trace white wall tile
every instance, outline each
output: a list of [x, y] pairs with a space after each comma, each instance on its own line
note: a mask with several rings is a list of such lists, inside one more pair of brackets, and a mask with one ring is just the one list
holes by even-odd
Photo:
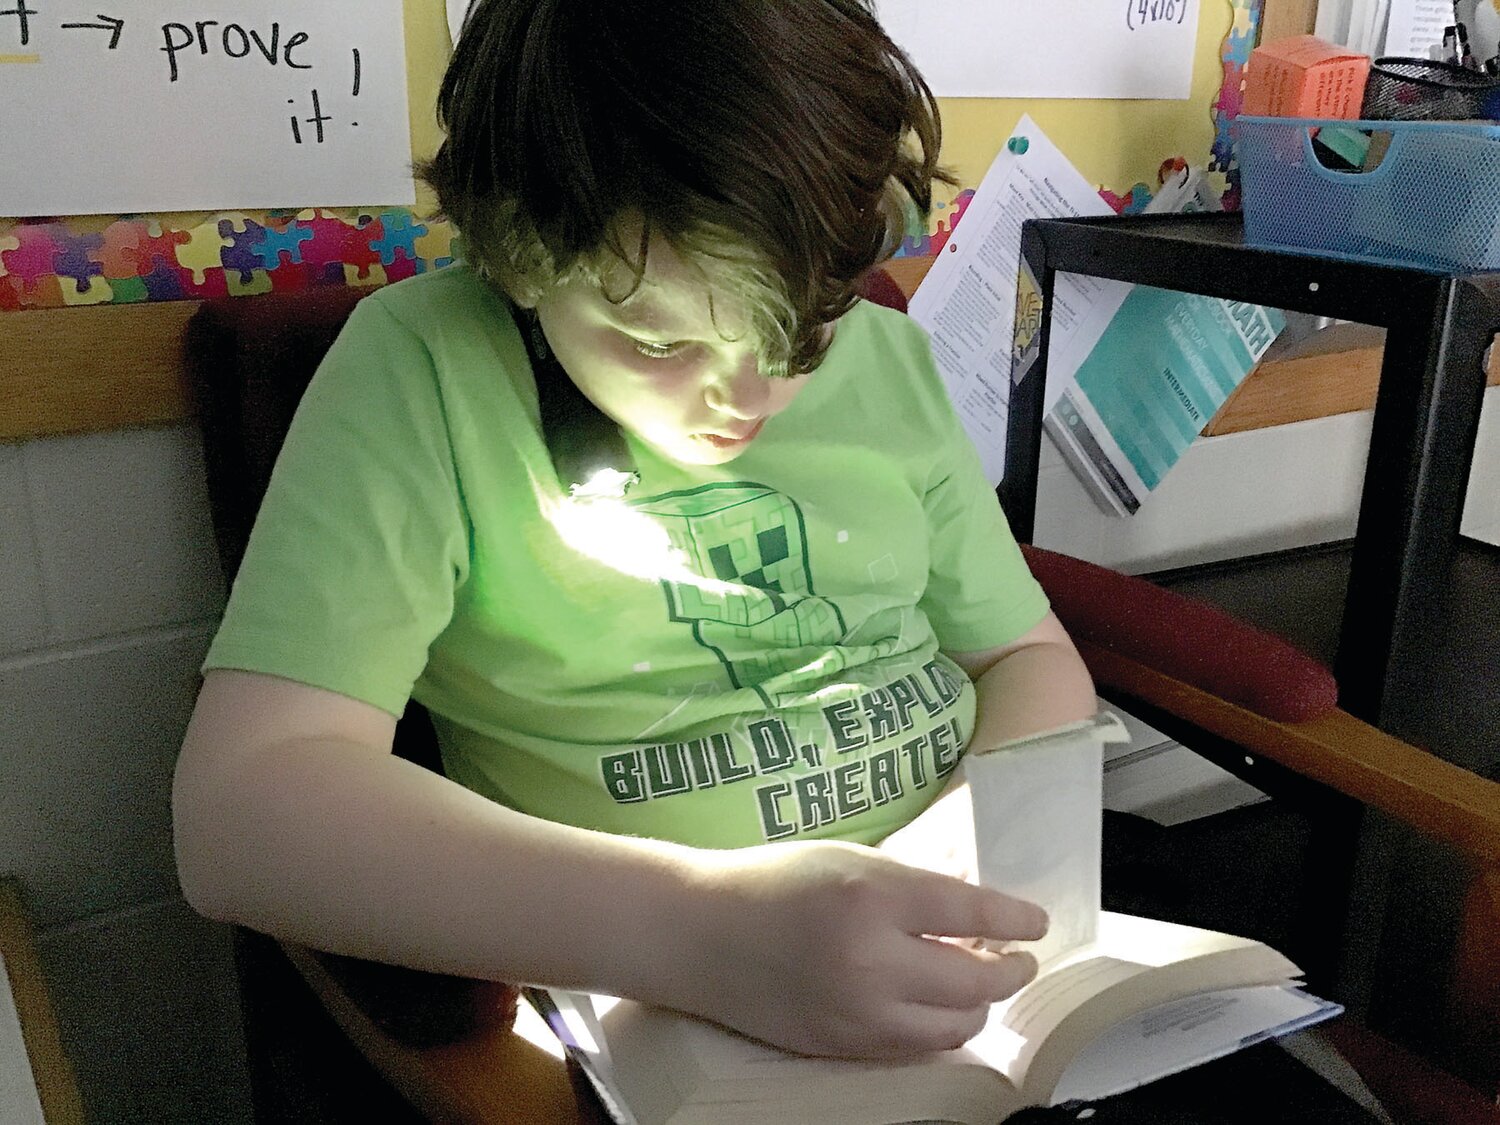
[[47, 636], [47, 620], [34, 526], [26, 486], [20, 446], [0, 443], [0, 658], [41, 645]]
[[0, 661], [0, 869], [16, 873], [28, 890], [36, 925], [47, 926], [179, 893], [171, 849], [169, 799], [171, 773], [198, 687], [198, 671], [212, 628], [207, 626], [44, 662]]
[[252, 1125], [249, 1088], [227, 928], [201, 918], [178, 900], [39, 935], [38, 946], [65, 1046], [76, 1072], [89, 1121], [115, 1125]]
[[40, 440], [21, 446], [51, 618], [50, 641], [53, 645], [211, 618], [221, 612], [223, 581], [212, 534], [198, 433], [194, 427], [179, 426]]

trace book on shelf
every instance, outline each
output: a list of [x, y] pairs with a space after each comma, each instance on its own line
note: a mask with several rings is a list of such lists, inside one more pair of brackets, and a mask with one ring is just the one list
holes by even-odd
[[1124, 710], [1116, 708], [1130, 735], [1129, 741], [1106, 748], [1103, 769], [1103, 807], [1109, 811], [1132, 814], [1169, 827], [1269, 800], [1265, 793]]
[[1063, 389], [1044, 416], [1044, 427], [1064, 458], [1105, 513], [1133, 515], [1271, 346], [1286, 323], [1283, 313], [1255, 305], [1139, 286], [1132, 289], [1082, 362], [1071, 372], [1057, 371]]
[[973, 794], [975, 855], [980, 881], [1043, 904], [1053, 921], [1046, 939], [1029, 944], [1041, 967], [1034, 981], [992, 1009], [984, 1030], [962, 1048], [891, 1062], [836, 1060], [793, 1055], [697, 1018], [614, 998], [534, 989], [527, 994], [595, 1086], [608, 1110], [624, 1125], [730, 1125], [782, 1121], [853, 1125], [935, 1121], [990, 1125], [1024, 1108], [1093, 1102], [1327, 1018], [1342, 1010], [1298, 988], [1299, 969], [1262, 942], [1192, 927], [1099, 910], [1100, 782], [1103, 745], [1120, 737], [1120, 723], [1109, 716], [968, 757], [963, 766]]

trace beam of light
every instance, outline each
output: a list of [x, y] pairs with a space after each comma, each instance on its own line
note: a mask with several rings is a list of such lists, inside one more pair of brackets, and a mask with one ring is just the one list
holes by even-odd
[[578, 553], [624, 575], [652, 582], [668, 581], [693, 586], [711, 595], [749, 594], [751, 588], [698, 574], [691, 569], [687, 554], [673, 544], [665, 528], [648, 515], [613, 496], [580, 493], [544, 507], [546, 518], [566, 544]]

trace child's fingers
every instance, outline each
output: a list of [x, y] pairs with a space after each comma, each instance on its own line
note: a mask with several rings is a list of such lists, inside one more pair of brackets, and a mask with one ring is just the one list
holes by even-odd
[[1034, 978], [1038, 966], [1033, 956], [1025, 952], [1003, 954], [974, 950], [931, 939], [920, 939], [926, 948], [906, 958], [901, 1000], [932, 1006], [962, 1009], [984, 1007], [1009, 998]]
[[923, 872], [906, 898], [902, 923], [909, 933], [918, 936], [977, 938], [996, 940], [1037, 940], [1044, 936], [1048, 927], [1047, 914], [1039, 906], [992, 889]]

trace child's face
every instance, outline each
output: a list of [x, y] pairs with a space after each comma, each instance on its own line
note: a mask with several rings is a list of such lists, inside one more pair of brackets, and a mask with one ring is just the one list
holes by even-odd
[[768, 378], [761, 375], [745, 311], [721, 295], [712, 302], [705, 280], [658, 238], [651, 243], [644, 280], [628, 300], [615, 304], [605, 293], [629, 290], [630, 272], [621, 264], [619, 278], [606, 279], [605, 289], [582, 280], [550, 291], [535, 308], [553, 352], [576, 385], [602, 412], [672, 461], [709, 466], [734, 460], [755, 439], [764, 423], [789, 405], [808, 377]]

